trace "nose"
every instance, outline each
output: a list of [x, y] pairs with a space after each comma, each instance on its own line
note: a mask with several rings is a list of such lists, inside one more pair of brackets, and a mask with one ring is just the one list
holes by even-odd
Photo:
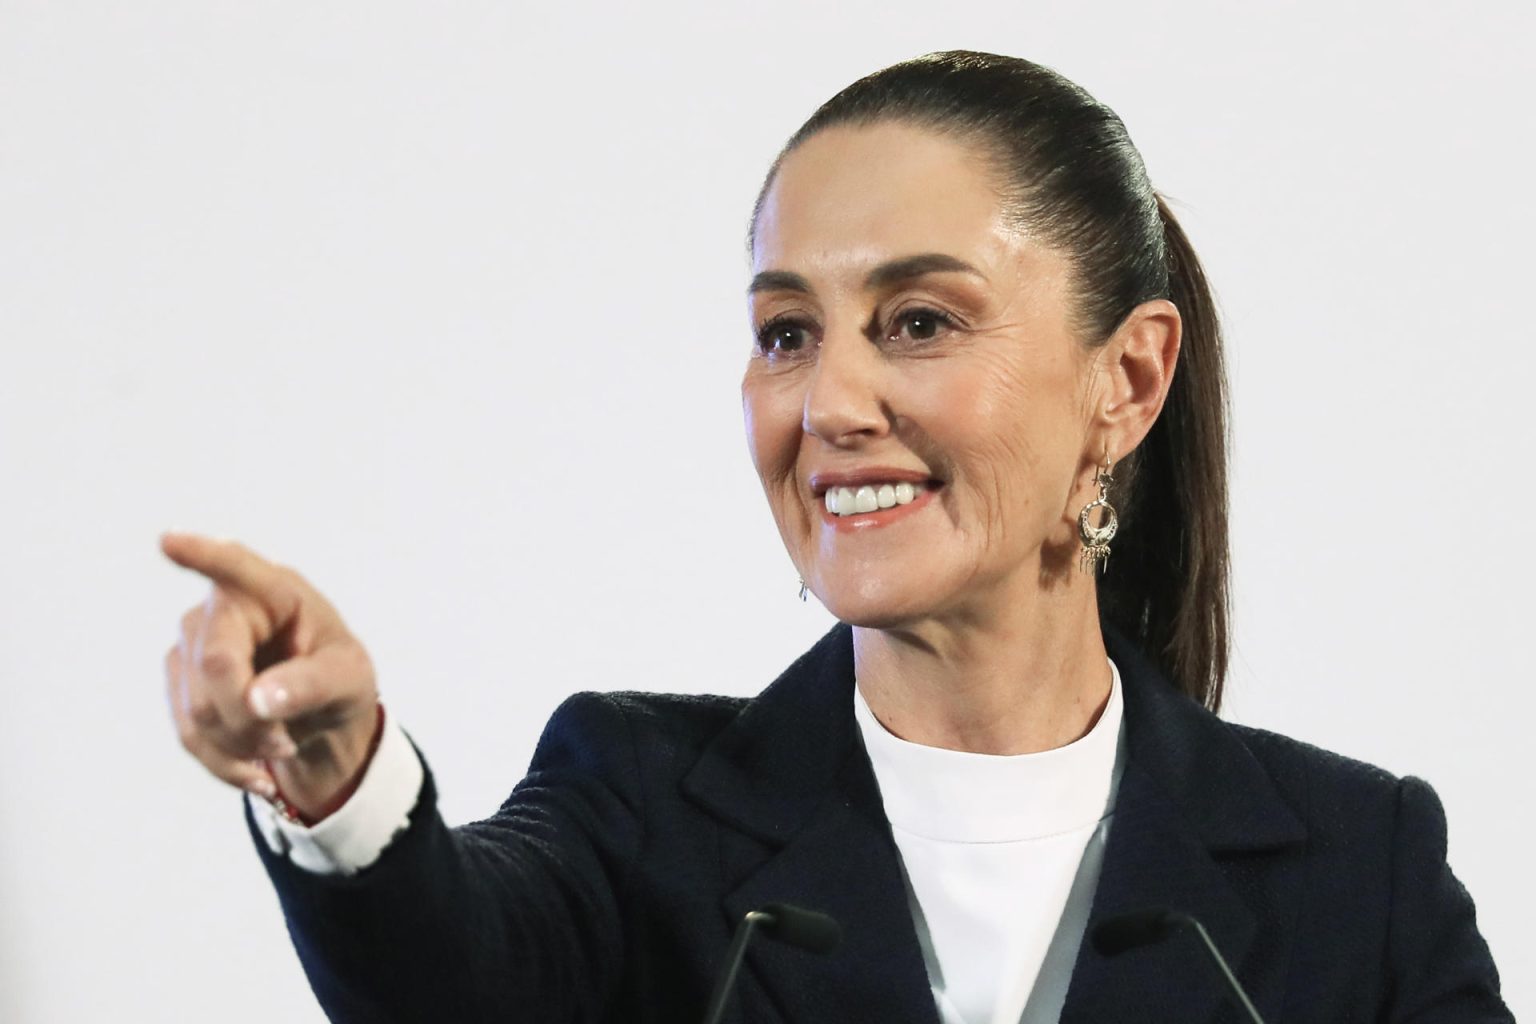
[[802, 423], [804, 432], [838, 447], [851, 447], [889, 432], [886, 398], [882, 392], [883, 362], [875, 345], [856, 330], [844, 330], [823, 336], [806, 392]]

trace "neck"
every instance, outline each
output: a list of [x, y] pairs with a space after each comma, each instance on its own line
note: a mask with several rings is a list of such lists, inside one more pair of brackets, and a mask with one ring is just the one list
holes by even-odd
[[1059, 591], [1005, 595], [984, 608], [889, 628], [853, 627], [855, 666], [859, 689], [882, 726], [901, 738], [924, 745], [988, 754], [1031, 753], [1063, 747], [1089, 732], [1108, 700], [1111, 680], [1091, 579], [1084, 577]]

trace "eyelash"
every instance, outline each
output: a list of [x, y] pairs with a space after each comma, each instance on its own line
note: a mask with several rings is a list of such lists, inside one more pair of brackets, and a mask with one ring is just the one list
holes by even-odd
[[[802, 351], [805, 343], [794, 349], [774, 349], [769, 340], [775, 332], [787, 328], [795, 328], [810, 333], [815, 326], [806, 318], [792, 313], [771, 318], [756, 329], [755, 340], [757, 351], [763, 355], [784, 357]], [[915, 306], [900, 311], [893, 317], [892, 324], [893, 329], [909, 319], [930, 319], [936, 322], [942, 331], [951, 331], [960, 327], [953, 317], [937, 309], [926, 306]], [[882, 335], [882, 340], [890, 340], [895, 330], [885, 330]], [[914, 339], [914, 344], [923, 344], [935, 339]]]

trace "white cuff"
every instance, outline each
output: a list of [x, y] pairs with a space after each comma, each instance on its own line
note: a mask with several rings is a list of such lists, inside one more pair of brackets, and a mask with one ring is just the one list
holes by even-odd
[[282, 817], [266, 801], [247, 794], [247, 799], [259, 830], [273, 853], [287, 856], [294, 865], [316, 874], [353, 874], [375, 862], [397, 834], [407, 828], [409, 816], [417, 801], [424, 777], [423, 765], [409, 739], [386, 708], [381, 741], [357, 789], [343, 806], [310, 828]]

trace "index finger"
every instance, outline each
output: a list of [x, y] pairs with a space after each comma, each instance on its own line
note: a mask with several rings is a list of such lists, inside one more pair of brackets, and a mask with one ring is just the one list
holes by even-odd
[[216, 584], [257, 597], [280, 617], [291, 593], [281, 569], [238, 542], [189, 533], [167, 532], [160, 537], [161, 552], [177, 564], [206, 576]]

